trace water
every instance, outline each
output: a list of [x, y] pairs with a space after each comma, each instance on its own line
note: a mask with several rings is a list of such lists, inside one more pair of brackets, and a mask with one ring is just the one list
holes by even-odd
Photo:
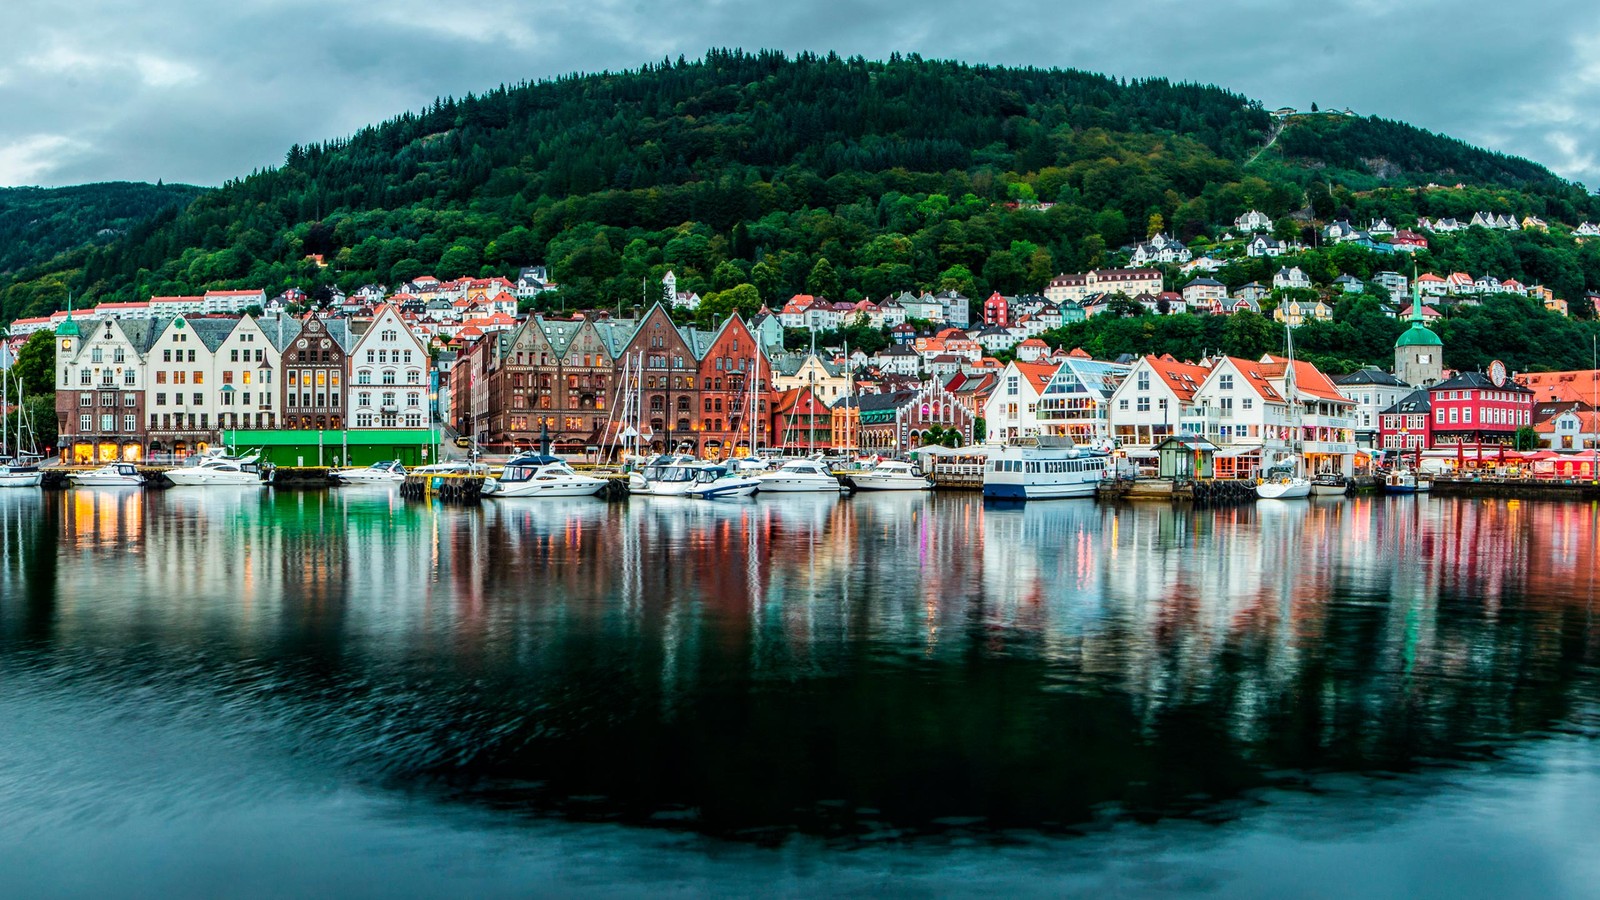
[[19, 896], [442, 896], [750, 894], [1249, 896], [1592, 896], [1600, 876], [1600, 698], [1595, 506], [1436, 499], [1314, 501], [1201, 512], [1068, 501], [1002, 509], [961, 495], [787, 496], [724, 504], [657, 498], [626, 503], [509, 501], [461, 510], [404, 502], [380, 488], [318, 493], [215, 489], [0, 492], [0, 894]]

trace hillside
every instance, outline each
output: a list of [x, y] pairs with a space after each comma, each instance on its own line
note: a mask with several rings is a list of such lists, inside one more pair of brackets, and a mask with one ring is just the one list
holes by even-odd
[[[626, 72], [577, 75], [443, 101], [337, 141], [290, 148], [283, 166], [239, 179], [140, 225], [111, 243], [69, 251], [0, 283], [0, 321], [59, 308], [69, 289], [90, 300], [195, 292], [210, 288], [395, 284], [417, 275], [506, 274], [525, 263], [548, 262], [567, 305], [630, 301], [671, 267], [682, 289], [704, 292], [750, 283], [769, 301], [803, 290], [845, 298], [921, 288], [1016, 293], [1038, 290], [1048, 275], [1113, 261], [1108, 251], [1162, 227], [1188, 239], [1207, 236], [1250, 207], [1279, 217], [1308, 207], [1319, 214], [1414, 216], [1447, 197], [1411, 188], [1447, 179], [1504, 211], [1571, 223], [1600, 215], [1595, 198], [1538, 166], [1393, 122], [1328, 116], [1292, 118], [1265, 153], [1275, 122], [1258, 104], [1218, 88], [1152, 80], [1122, 81], [1077, 71], [975, 66], [894, 55], [885, 61], [713, 50], [703, 60], [666, 62]], [[1506, 274], [1519, 274], [1520, 249], [1512, 246]], [[316, 253], [333, 263], [323, 270], [304, 261]]]
[[0, 277], [90, 243], [108, 243], [126, 234], [129, 229], [167, 207], [181, 207], [200, 194], [203, 189], [185, 185], [154, 185], [143, 183], [113, 182], [58, 188], [0, 188]]

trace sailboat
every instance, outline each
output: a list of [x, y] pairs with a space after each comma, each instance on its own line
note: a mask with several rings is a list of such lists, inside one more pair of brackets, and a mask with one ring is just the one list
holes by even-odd
[[[43, 475], [36, 463], [38, 458], [36, 453], [24, 454], [24, 433], [27, 418], [23, 400], [21, 382], [12, 375], [11, 367], [0, 370], [0, 488], [25, 488], [38, 487], [42, 482]], [[16, 383], [16, 428], [14, 444], [5, 428], [4, 411], [10, 407], [10, 385]]]
[[1301, 435], [1300, 412], [1301, 406], [1297, 390], [1292, 339], [1292, 325], [1286, 329], [1287, 353], [1284, 394], [1291, 413], [1291, 434], [1289, 459], [1269, 468], [1267, 476], [1257, 484], [1255, 490], [1258, 498], [1280, 500], [1306, 498], [1312, 493], [1312, 482], [1299, 473], [1301, 458], [1300, 447]]

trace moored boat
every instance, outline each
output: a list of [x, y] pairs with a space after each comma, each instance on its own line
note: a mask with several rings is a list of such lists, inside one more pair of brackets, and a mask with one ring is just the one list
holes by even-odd
[[67, 476], [72, 485], [89, 487], [120, 486], [135, 486], [144, 484], [144, 479], [134, 464], [125, 462], [115, 462], [88, 472], [73, 472]]
[[1311, 493], [1316, 496], [1341, 496], [1349, 492], [1350, 482], [1344, 476], [1336, 474], [1321, 474], [1312, 480]]
[[1258, 498], [1281, 500], [1305, 498], [1311, 494], [1312, 484], [1310, 480], [1290, 474], [1279, 474], [1268, 477], [1257, 484], [1255, 490]]
[[340, 482], [346, 484], [397, 483], [404, 481], [406, 469], [399, 460], [389, 460], [374, 463], [366, 467], [354, 467], [335, 470], [332, 476]]
[[852, 473], [846, 476], [844, 480], [852, 488], [859, 491], [917, 491], [928, 490], [933, 487], [932, 481], [921, 473], [909, 463], [897, 460], [883, 460], [866, 471]]
[[761, 483], [758, 479], [740, 474], [723, 465], [715, 464], [707, 464], [699, 467], [693, 483], [684, 493], [689, 496], [705, 499], [727, 499], [745, 497], [755, 494]]
[[0, 461], [0, 488], [25, 488], [41, 486], [43, 474], [37, 465], [28, 464], [15, 460]]
[[983, 482], [983, 496], [988, 499], [1009, 500], [1034, 500], [1091, 497], [1108, 470], [1110, 458], [1106, 452], [1083, 450], [1070, 443], [1055, 447], [1042, 442], [1039, 447], [1007, 447], [990, 456], [984, 467]]
[[700, 462], [693, 457], [685, 454], [663, 454], [649, 460], [639, 469], [629, 474], [629, 494], [643, 496], [684, 496], [693, 487], [700, 468]]
[[759, 490], [763, 493], [793, 493], [802, 492], [825, 493], [838, 493], [842, 488], [839, 478], [829, 471], [823, 463], [812, 459], [795, 459], [785, 462], [774, 471], [766, 472], [755, 476], [760, 484]]
[[555, 457], [536, 455], [523, 455], [507, 462], [499, 475], [486, 480], [483, 489], [484, 496], [506, 499], [527, 497], [550, 498], [592, 496], [600, 492], [606, 485], [606, 480], [578, 473], [564, 461]]
[[174, 484], [180, 486], [217, 486], [221, 485], [244, 486], [261, 486], [265, 484], [256, 454], [240, 457], [229, 457], [220, 449], [207, 452], [201, 456], [196, 464], [168, 470], [165, 476]]

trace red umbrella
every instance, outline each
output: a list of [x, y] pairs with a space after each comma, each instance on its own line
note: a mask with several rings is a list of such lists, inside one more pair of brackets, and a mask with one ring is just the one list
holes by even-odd
[[1504, 444], [1500, 444], [1498, 450], [1498, 464], [1503, 465], [1506, 459], [1506, 452]]
[[1457, 451], [1457, 470], [1460, 471], [1464, 469], [1464, 445], [1458, 441], [1456, 445]]

